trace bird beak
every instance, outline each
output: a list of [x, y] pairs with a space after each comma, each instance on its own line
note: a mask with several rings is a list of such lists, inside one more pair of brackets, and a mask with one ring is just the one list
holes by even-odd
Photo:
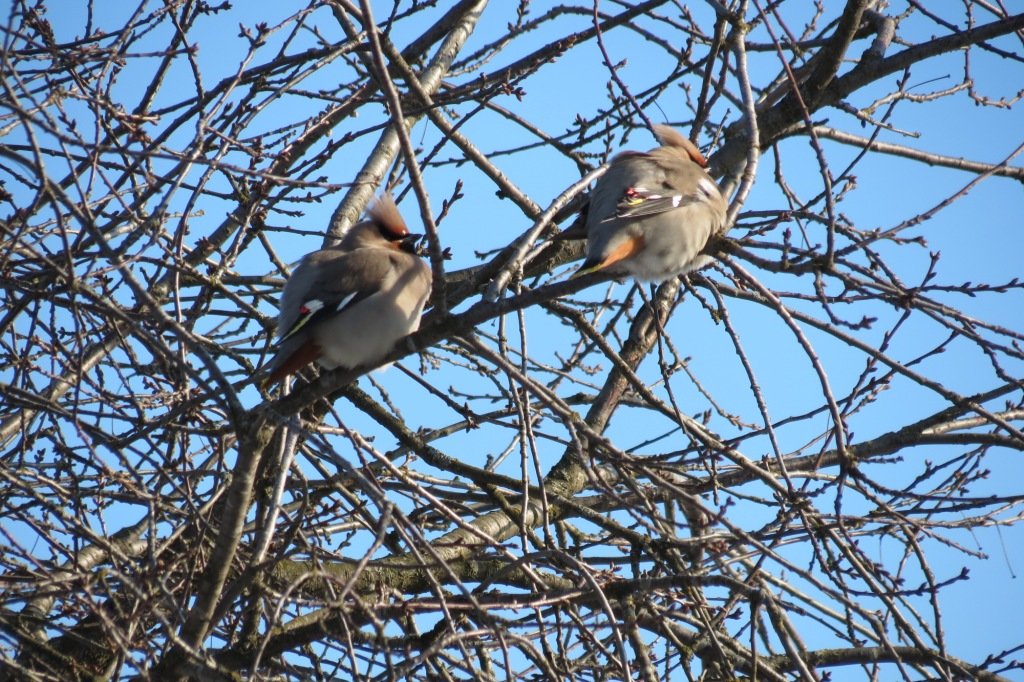
[[399, 249], [415, 255], [422, 256], [426, 254], [426, 245], [424, 239], [425, 235], [421, 234], [415, 234], [411, 233], [402, 238], [398, 243]]

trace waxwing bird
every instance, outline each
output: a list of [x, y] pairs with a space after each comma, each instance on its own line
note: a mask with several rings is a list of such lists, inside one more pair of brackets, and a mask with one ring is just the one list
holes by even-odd
[[695, 145], [671, 127], [660, 125], [653, 128], [662, 145], [647, 152], [625, 151], [615, 156], [592, 192], [586, 223], [587, 243], [586, 260], [573, 276], [604, 270], [618, 274], [628, 274], [642, 281], [662, 281], [705, 265], [711, 259], [700, 253], [711, 237], [723, 229], [727, 206], [719, 188], [706, 171], [707, 162]]
[[350, 368], [375, 362], [385, 356], [399, 339], [418, 328], [422, 311], [432, 287], [432, 271], [416, 253], [416, 244], [421, 237], [410, 233], [391, 197], [383, 194], [368, 211], [368, 219], [350, 228], [337, 246], [310, 253], [303, 258], [288, 280], [282, 292], [277, 328], [277, 352], [268, 365], [264, 385], [275, 383], [315, 361], [325, 368]]

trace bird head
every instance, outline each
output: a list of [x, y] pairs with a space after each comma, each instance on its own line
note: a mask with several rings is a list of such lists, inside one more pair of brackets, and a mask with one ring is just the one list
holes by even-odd
[[664, 146], [676, 149], [702, 168], [707, 168], [708, 164], [706, 159], [693, 142], [686, 138], [672, 127], [665, 125], [654, 125], [654, 132], [658, 139]]
[[412, 253], [417, 251], [417, 243], [423, 236], [410, 233], [393, 200], [388, 194], [382, 194], [371, 206], [367, 213], [368, 219], [353, 226], [346, 232], [337, 248], [344, 250], [351, 250], [367, 247], [388, 247]]

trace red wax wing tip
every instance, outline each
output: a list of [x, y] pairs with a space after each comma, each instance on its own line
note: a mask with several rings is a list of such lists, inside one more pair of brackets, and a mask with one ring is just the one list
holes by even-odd
[[280, 339], [278, 343], [281, 343], [295, 335], [298, 332], [308, 323], [314, 314], [323, 308], [324, 303], [317, 299], [311, 299], [308, 303], [302, 304], [299, 310], [299, 316], [288, 331]]
[[634, 188], [632, 186], [626, 190], [622, 203], [628, 206], [633, 206], [643, 202], [644, 198], [642, 194]]
[[323, 302], [317, 299], [311, 299], [311, 300], [301, 305], [299, 311], [301, 315], [309, 315], [317, 312], [323, 308], [324, 304]]

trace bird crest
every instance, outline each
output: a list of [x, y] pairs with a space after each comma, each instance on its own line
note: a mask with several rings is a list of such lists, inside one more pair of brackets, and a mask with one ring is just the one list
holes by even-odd
[[409, 231], [392, 197], [388, 193], [384, 193], [375, 200], [368, 211], [368, 217], [378, 228], [385, 237], [393, 241], [399, 240], [409, 235]]
[[678, 131], [671, 127], [666, 125], [653, 125], [654, 133], [660, 142], [665, 146], [678, 148], [684, 152], [695, 163], [703, 168], [707, 168], [708, 164], [706, 159], [693, 142], [681, 135]]

